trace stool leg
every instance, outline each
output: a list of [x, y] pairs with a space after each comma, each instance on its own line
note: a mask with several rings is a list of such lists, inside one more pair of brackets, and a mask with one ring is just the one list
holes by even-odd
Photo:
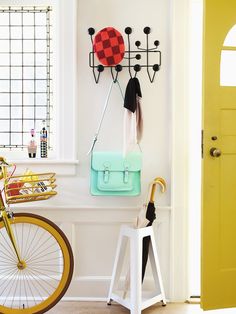
[[137, 234], [133, 237], [131, 237], [130, 242], [130, 271], [131, 269], [130, 278], [130, 288], [131, 306], [130, 313], [133, 314], [141, 314], [142, 298], [142, 285], [141, 281], [142, 277], [142, 238]]
[[164, 306], [166, 305], [166, 301], [164, 289], [161, 272], [160, 267], [159, 259], [157, 253], [155, 240], [153, 232], [151, 234], [151, 241], [149, 249], [149, 253], [150, 261], [153, 273], [155, 283], [157, 284], [159, 282], [162, 298], [162, 305]]
[[112, 301], [111, 297], [113, 289], [117, 284], [119, 280], [123, 264], [125, 254], [128, 240], [128, 238], [120, 233], [117, 247], [115, 260], [113, 269], [109, 292], [107, 302], [108, 305], [111, 305], [111, 301]]

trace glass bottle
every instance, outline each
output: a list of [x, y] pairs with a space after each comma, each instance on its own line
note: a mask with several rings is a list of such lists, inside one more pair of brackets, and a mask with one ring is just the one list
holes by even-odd
[[42, 128], [40, 132], [40, 154], [41, 158], [47, 158], [48, 156], [47, 138], [47, 136], [46, 122], [44, 119], [42, 122]]
[[28, 154], [29, 158], [35, 158], [36, 156], [37, 148], [37, 144], [35, 140], [35, 130], [33, 129], [32, 128], [30, 132], [31, 134], [31, 139], [29, 143], [27, 149], [28, 147]]

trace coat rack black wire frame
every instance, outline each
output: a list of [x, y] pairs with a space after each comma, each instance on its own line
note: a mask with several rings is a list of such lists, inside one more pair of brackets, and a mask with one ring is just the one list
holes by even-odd
[[[91, 40], [92, 46], [92, 50], [89, 54], [89, 65], [92, 69], [95, 82], [98, 83], [100, 78], [101, 73], [107, 68], [110, 68], [111, 75], [114, 82], [118, 79], [119, 73], [125, 68], [127, 68], [129, 73], [130, 77], [136, 77], [138, 72], [140, 72], [142, 68], [146, 68], [147, 74], [149, 79], [151, 83], [153, 83], [157, 72], [160, 70], [161, 64], [161, 52], [158, 48], [160, 44], [159, 40], [154, 40], [154, 47], [150, 48], [149, 36], [151, 32], [151, 28], [147, 26], [143, 30], [146, 40], [145, 44], [145, 48], [141, 47], [141, 43], [139, 40], [135, 41], [136, 50], [131, 50], [130, 36], [132, 32], [132, 27], [126, 27], [124, 31], [127, 36], [127, 49], [124, 54], [124, 60], [127, 60], [127, 64], [120, 63], [116, 65], [112, 66], [106, 66], [95, 62], [95, 53], [93, 47], [93, 36], [95, 33], [95, 29], [91, 27], [88, 30]], [[156, 53], [157, 63], [150, 64], [150, 54], [154, 54], [152, 53]], [[143, 56], [147, 62], [139, 64], [134, 64], [133, 60], [141, 60]]]

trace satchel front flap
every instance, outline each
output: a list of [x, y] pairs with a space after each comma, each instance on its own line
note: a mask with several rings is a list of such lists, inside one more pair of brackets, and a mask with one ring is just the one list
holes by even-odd
[[128, 153], [124, 158], [122, 154], [123, 153], [111, 152], [93, 152], [92, 155], [92, 168], [97, 171], [102, 171], [106, 170], [113, 171], [122, 171], [126, 170], [131, 171], [140, 171], [142, 166], [141, 153], [137, 152], [132, 152]]

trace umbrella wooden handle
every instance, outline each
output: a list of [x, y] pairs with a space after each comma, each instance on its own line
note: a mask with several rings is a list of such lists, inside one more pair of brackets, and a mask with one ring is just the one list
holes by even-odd
[[154, 179], [152, 183], [152, 186], [150, 198], [150, 202], [154, 203], [155, 199], [154, 195], [155, 197], [156, 188], [158, 184], [161, 186], [161, 191], [163, 194], [166, 190], [166, 183], [164, 179], [160, 177], [158, 177]]

